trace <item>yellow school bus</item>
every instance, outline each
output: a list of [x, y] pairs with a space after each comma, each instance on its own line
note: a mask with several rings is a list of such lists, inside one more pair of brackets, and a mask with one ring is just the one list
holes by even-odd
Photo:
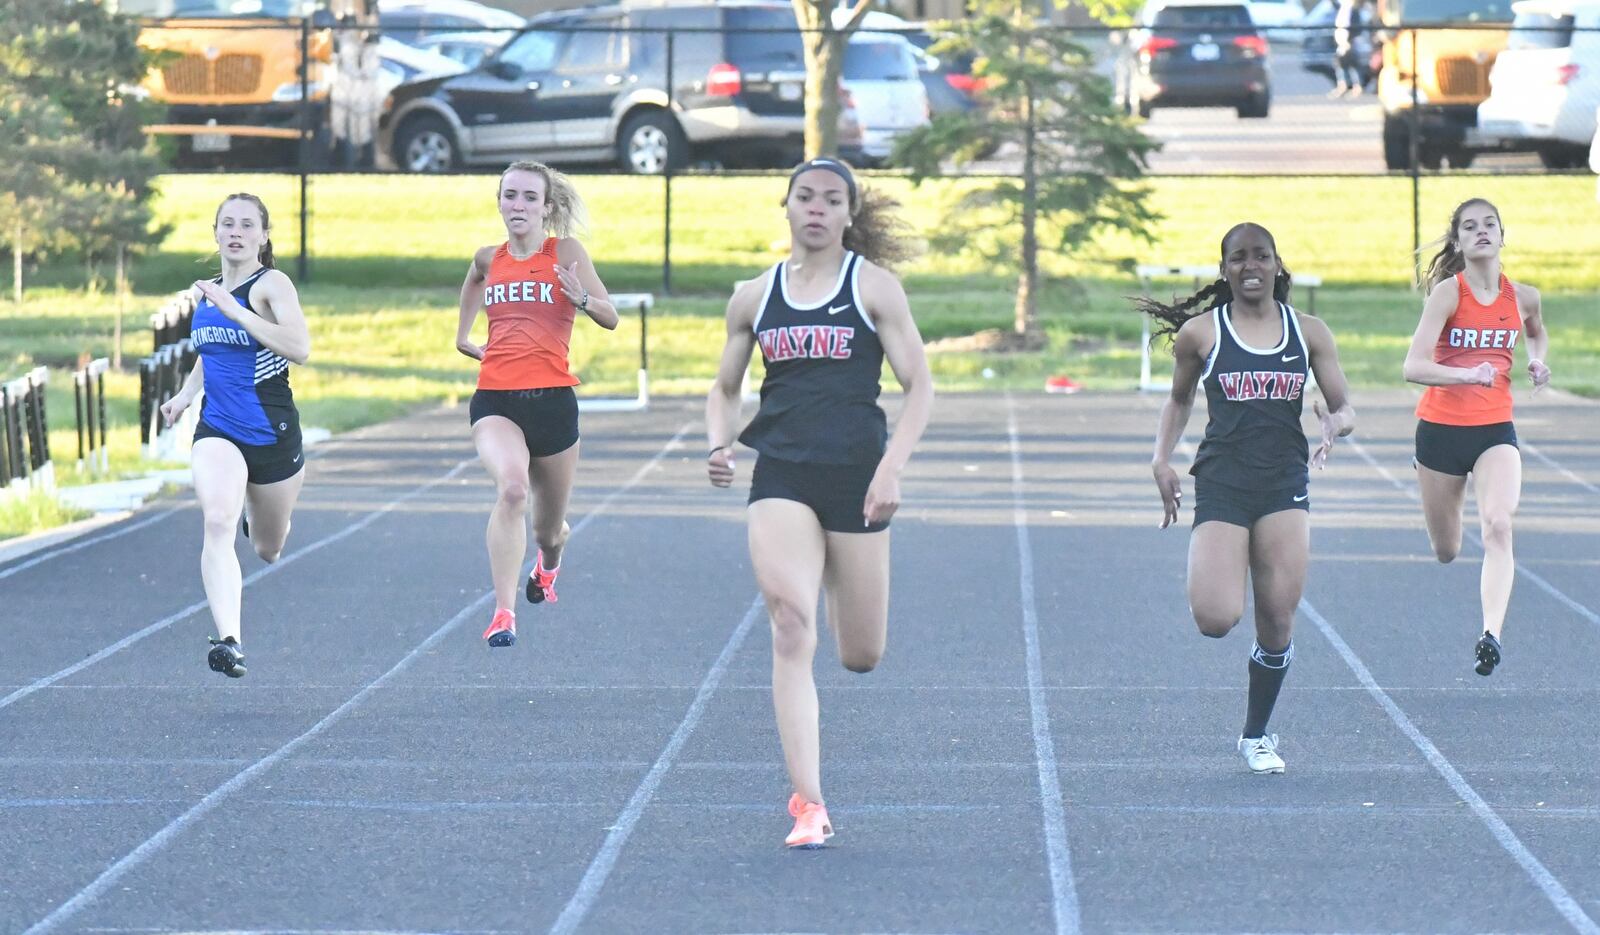
[[[328, 103], [336, 42], [358, 37], [363, 27], [375, 23], [376, 0], [117, 0], [119, 12], [141, 18], [140, 45], [159, 54], [142, 87], [153, 99], [166, 105], [166, 117], [145, 131], [174, 140], [173, 156], [178, 165], [297, 165], [303, 138], [313, 159], [318, 159], [327, 149]], [[302, 47], [307, 54], [304, 76], [301, 69]]]
[[1511, 0], [1390, 0], [1380, 4], [1380, 17], [1387, 31], [1377, 92], [1384, 112], [1383, 145], [1386, 166], [1393, 170], [1412, 169], [1412, 129], [1416, 129], [1418, 158], [1423, 167], [1435, 169], [1446, 163], [1458, 168], [1467, 166], [1484, 145], [1477, 135], [1477, 107], [1489, 96], [1489, 73], [1499, 52], [1505, 48], [1512, 19]]

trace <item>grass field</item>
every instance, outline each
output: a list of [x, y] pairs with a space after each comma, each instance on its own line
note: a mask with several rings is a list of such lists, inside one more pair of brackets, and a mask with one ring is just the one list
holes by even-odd
[[[1080, 258], [1049, 256], [1039, 315], [1050, 341], [1042, 352], [1004, 355], [943, 351], [932, 356], [940, 389], [1038, 388], [1048, 374], [1063, 373], [1093, 388], [1130, 387], [1137, 378], [1139, 322], [1126, 301], [1138, 286], [1119, 260], [1189, 264], [1215, 263], [1220, 236], [1235, 220], [1257, 220], [1273, 231], [1289, 268], [1323, 277], [1315, 309], [1335, 330], [1346, 370], [1357, 386], [1394, 385], [1421, 299], [1409, 286], [1412, 234], [1411, 183], [1401, 178], [1213, 179], [1151, 179], [1152, 203], [1163, 216], [1153, 246], [1114, 239], [1089, 245]], [[504, 238], [493, 204], [493, 175], [447, 177], [331, 176], [311, 180], [308, 234], [311, 277], [299, 285], [314, 339], [313, 361], [291, 377], [306, 423], [338, 431], [390, 417], [420, 404], [469, 395], [475, 372], [453, 347], [456, 296], [472, 249]], [[585, 242], [612, 292], [657, 292], [659, 303], [650, 323], [651, 389], [660, 394], [705, 392], [722, 342], [721, 311], [735, 281], [756, 275], [783, 255], [782, 177], [683, 177], [672, 184], [672, 295], [663, 296], [664, 187], [660, 179], [592, 175], [575, 180], [591, 211]], [[1422, 180], [1423, 240], [1442, 234], [1450, 209], [1466, 196], [1483, 195], [1499, 204], [1507, 229], [1506, 270], [1544, 290], [1557, 385], [1600, 395], [1600, 224], [1594, 223], [1594, 181], [1585, 177], [1442, 177]], [[135, 262], [122, 346], [126, 368], [151, 349], [146, 317], [166, 296], [214, 270], [209, 226], [215, 206], [228, 192], [255, 191], [272, 207], [278, 264], [293, 273], [299, 248], [298, 180], [283, 176], [186, 175], [164, 177], [156, 211], [175, 231], [159, 250]], [[109, 352], [117, 303], [113, 296], [84, 290], [85, 268], [64, 262], [29, 272], [29, 296], [22, 306], [0, 300], [0, 378], [40, 363], [59, 369]], [[1014, 279], [977, 256], [927, 254], [901, 271], [921, 329], [930, 342], [1010, 325]], [[590, 393], [631, 392], [637, 361], [637, 321], [628, 319], [615, 334], [579, 323], [572, 358]], [[934, 231], [959, 182], [913, 187], [902, 178], [884, 177], [870, 181], [903, 199], [905, 220], [921, 235]], [[126, 372], [111, 382], [114, 464], [137, 467], [137, 375]], [[70, 380], [63, 371], [52, 383], [56, 461], [69, 465], [75, 453]], [[0, 517], [0, 537], [19, 530]]]

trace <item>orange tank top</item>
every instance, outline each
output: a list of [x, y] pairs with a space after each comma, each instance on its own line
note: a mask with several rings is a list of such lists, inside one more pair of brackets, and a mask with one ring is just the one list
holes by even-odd
[[485, 287], [484, 304], [488, 319], [488, 337], [477, 384], [480, 389], [515, 390], [577, 385], [580, 381], [572, 374], [567, 356], [576, 310], [561, 288], [555, 269], [557, 262], [557, 238], [547, 238], [538, 252], [520, 260], [511, 255], [508, 243], [500, 245], [492, 258]]
[[1472, 368], [1483, 362], [1491, 363], [1496, 374], [1493, 386], [1462, 384], [1427, 387], [1415, 411], [1419, 418], [1434, 423], [1464, 426], [1484, 425], [1512, 421], [1513, 406], [1510, 382], [1515, 348], [1521, 336], [1521, 318], [1513, 284], [1502, 273], [1497, 297], [1486, 306], [1475, 299], [1463, 273], [1456, 275], [1459, 293], [1456, 310], [1445, 324], [1434, 350], [1434, 362], [1451, 367]]

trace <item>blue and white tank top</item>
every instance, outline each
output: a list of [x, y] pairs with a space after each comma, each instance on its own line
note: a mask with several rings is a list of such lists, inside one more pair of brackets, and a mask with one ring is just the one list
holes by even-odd
[[[258, 446], [275, 444], [282, 436], [298, 428], [298, 418], [288, 380], [289, 361], [263, 345], [207, 299], [200, 300], [192, 319], [190, 341], [203, 360], [203, 400], [200, 419], [212, 428], [236, 442]], [[232, 295], [247, 310], [253, 311], [249, 297], [251, 288], [267, 270], [266, 266], [232, 289]]]

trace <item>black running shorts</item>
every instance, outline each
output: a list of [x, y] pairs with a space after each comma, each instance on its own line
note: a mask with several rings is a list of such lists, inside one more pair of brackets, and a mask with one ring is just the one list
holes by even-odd
[[1415, 435], [1415, 462], [1437, 472], [1464, 477], [1472, 471], [1479, 457], [1490, 448], [1502, 445], [1518, 446], [1514, 424], [1510, 421], [1485, 425], [1469, 426], [1446, 425], [1419, 419]]
[[205, 438], [218, 438], [230, 443], [240, 451], [246, 463], [248, 484], [262, 485], [276, 483], [290, 478], [304, 468], [304, 461], [301, 431], [297, 420], [287, 420], [274, 427], [279, 439], [271, 445], [252, 445], [243, 443], [216, 429], [202, 419], [197, 422], [193, 437], [196, 442]]
[[571, 386], [516, 390], [477, 389], [470, 402], [469, 411], [472, 425], [487, 416], [499, 416], [509, 419], [521, 429], [530, 456], [537, 458], [558, 454], [572, 447], [579, 439], [577, 398]]
[[1308, 486], [1303, 483], [1299, 486], [1273, 490], [1262, 491], [1240, 488], [1199, 477], [1195, 477], [1195, 499], [1193, 527], [1209, 521], [1218, 521], [1247, 528], [1252, 527], [1256, 521], [1269, 514], [1294, 509], [1310, 511]]
[[866, 525], [863, 517], [866, 494], [876, 470], [877, 464], [838, 465], [785, 461], [766, 455], [759, 455], [753, 470], [749, 498], [750, 503], [765, 499], [780, 499], [798, 502], [810, 508], [816, 515], [822, 528], [828, 532], [867, 533], [883, 531], [889, 527], [888, 521]]

